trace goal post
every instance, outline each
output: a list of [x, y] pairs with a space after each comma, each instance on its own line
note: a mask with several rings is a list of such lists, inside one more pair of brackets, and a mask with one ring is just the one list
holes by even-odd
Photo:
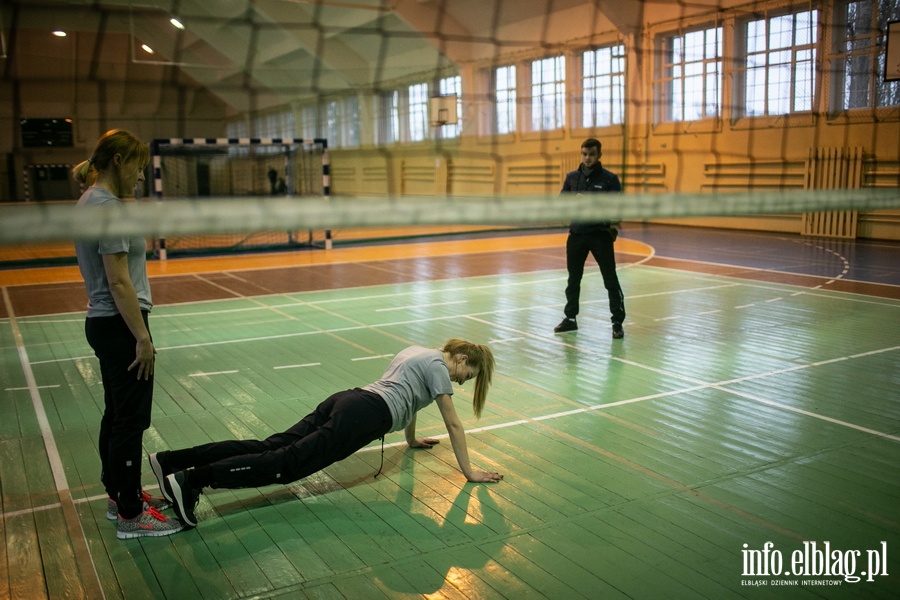
[[[279, 196], [302, 202], [304, 198], [328, 198], [330, 194], [329, 158], [327, 140], [320, 138], [159, 138], [150, 143], [153, 184], [152, 193], [155, 200], [186, 199], [202, 202], [205, 197], [246, 197]], [[294, 230], [228, 234], [160, 237], [154, 240], [154, 252], [161, 261], [174, 253], [235, 252], [250, 250], [277, 249], [313, 245], [313, 230]], [[331, 249], [331, 232], [325, 231], [324, 246]]]

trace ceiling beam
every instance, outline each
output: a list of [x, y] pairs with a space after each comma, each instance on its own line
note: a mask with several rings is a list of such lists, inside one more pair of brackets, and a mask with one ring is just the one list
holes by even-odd
[[433, 2], [423, 2], [419, 0], [394, 0], [391, 4], [394, 14], [420, 33], [434, 45], [441, 55], [445, 56], [458, 65], [471, 62], [474, 58], [472, 50], [472, 33], [452, 17], [446, 7], [451, 0], [440, 0]]

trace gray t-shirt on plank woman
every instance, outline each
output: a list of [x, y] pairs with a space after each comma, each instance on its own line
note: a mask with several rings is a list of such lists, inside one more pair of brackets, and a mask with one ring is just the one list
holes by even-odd
[[453, 389], [448, 367], [444, 361], [442, 350], [413, 346], [405, 349], [396, 355], [388, 368], [379, 380], [362, 388], [377, 393], [385, 400], [393, 419], [392, 432], [404, 429], [410, 422], [417, 411], [431, 404], [437, 396], [444, 394], [453, 395]]
[[[97, 317], [116, 316], [119, 312], [114, 301], [104, 267], [102, 255], [127, 252], [128, 272], [137, 294], [140, 308], [146, 311], [152, 310], [152, 300], [146, 266], [146, 240], [140, 236], [110, 239], [81, 241], [75, 241], [76, 256], [88, 297], [88, 306], [87, 317]], [[75, 207], [122, 204], [121, 200], [103, 188], [91, 186], [84, 192]]]

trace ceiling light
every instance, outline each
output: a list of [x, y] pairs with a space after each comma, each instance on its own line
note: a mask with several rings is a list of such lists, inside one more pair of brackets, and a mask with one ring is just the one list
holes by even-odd
[[146, 44], [142, 44], [141, 47], [143, 50], [149, 54], [153, 54], [154, 53], [153, 49]]
[[66, 32], [61, 30], [55, 30], [57, 31], [53, 31], [53, 35], [59, 37], [66, 37]]
[[170, 23], [175, 27], [178, 29], [182, 30], [185, 28], [183, 24], [176, 18], [175, 19], [174, 17], [170, 19]]

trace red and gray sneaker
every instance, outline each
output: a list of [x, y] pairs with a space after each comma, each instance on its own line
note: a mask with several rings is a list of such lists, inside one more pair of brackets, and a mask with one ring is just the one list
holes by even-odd
[[[142, 489], [141, 493], [143, 502], [143, 509], [153, 508], [158, 511], [162, 511], [171, 508], [171, 503], [165, 498], [151, 495]], [[117, 503], [113, 498], [108, 498], [107, 511], [106, 518], [111, 521], [116, 521], [118, 514]]]
[[169, 519], [153, 508], [149, 508], [132, 519], [125, 519], [120, 516], [117, 517], [117, 539], [130, 539], [142, 537], [156, 537], [170, 535], [183, 530], [183, 525], [175, 519]]

